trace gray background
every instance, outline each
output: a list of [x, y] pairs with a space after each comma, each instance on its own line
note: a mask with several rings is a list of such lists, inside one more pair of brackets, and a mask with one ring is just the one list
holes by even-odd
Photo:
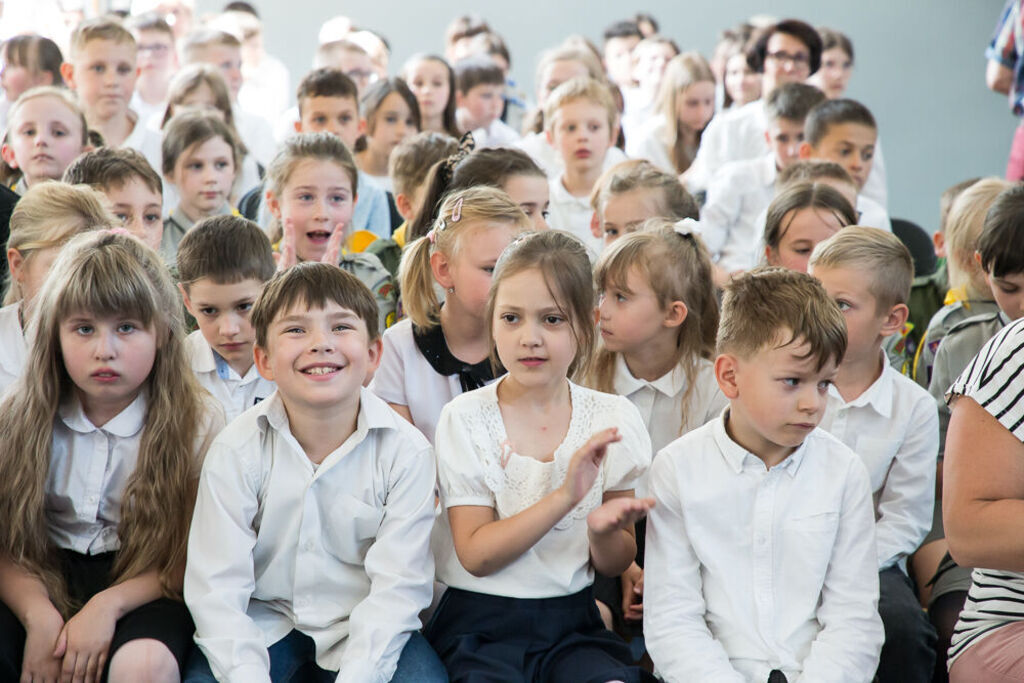
[[[849, 1], [776, 0], [770, 3], [747, 0], [692, 1], [647, 0], [642, 4], [577, 0], [522, 0], [485, 4], [454, 0], [373, 0], [350, 4], [325, 0], [252, 0], [263, 16], [267, 49], [289, 66], [294, 84], [310, 68], [320, 23], [334, 15], [345, 14], [357, 25], [383, 33], [392, 45], [391, 71], [396, 72], [407, 57], [418, 51], [442, 52], [445, 25], [456, 15], [477, 11], [505, 38], [513, 57], [513, 77], [530, 92], [538, 53], [572, 33], [580, 33], [599, 43], [604, 26], [641, 9], [657, 17], [663, 33], [675, 39], [683, 50], [696, 49], [710, 57], [719, 31], [754, 13], [769, 11], [778, 18], [791, 16], [844, 31], [853, 39], [857, 65], [847, 94], [865, 103], [877, 117], [885, 151], [891, 216], [912, 219], [931, 231], [937, 225], [939, 193], [949, 185], [972, 176], [1002, 174], [1016, 121], [1002, 97], [984, 88], [984, 52], [1004, 0], [869, 0]], [[218, 10], [224, 3], [217, 0], [197, 0], [197, 14]]]

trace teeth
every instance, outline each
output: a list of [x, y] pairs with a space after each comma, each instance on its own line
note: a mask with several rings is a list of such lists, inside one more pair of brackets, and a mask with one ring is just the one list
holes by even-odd
[[337, 368], [324, 366], [315, 367], [304, 370], [304, 373], [308, 374], [317, 375], [324, 375], [334, 371]]

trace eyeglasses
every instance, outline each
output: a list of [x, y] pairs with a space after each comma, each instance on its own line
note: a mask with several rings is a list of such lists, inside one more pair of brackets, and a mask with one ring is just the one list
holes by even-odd
[[802, 53], [792, 54], [785, 51], [766, 52], [766, 57], [781, 63], [788, 63], [794, 66], [809, 66], [809, 55]]
[[151, 52], [157, 55], [162, 55], [168, 52], [170, 49], [169, 45], [159, 43], [155, 44], [140, 43], [137, 47], [137, 52]]

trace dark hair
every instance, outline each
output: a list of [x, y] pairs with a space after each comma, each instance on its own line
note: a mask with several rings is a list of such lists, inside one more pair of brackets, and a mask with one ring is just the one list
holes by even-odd
[[636, 21], [630, 20], [618, 21], [606, 27], [603, 33], [603, 41], [605, 43], [614, 38], [626, 38], [635, 37], [642, 40], [644, 36], [641, 32]]
[[785, 217], [792, 211], [797, 211], [808, 208], [830, 212], [836, 217], [842, 227], [857, 224], [858, 214], [847, 198], [834, 188], [824, 183], [798, 182], [785, 187], [772, 201], [767, 210], [764, 233], [764, 244], [771, 249], [777, 249], [783, 236], [788, 230], [794, 217], [784, 224]]
[[824, 101], [812, 108], [805, 119], [805, 141], [813, 147], [817, 146], [833, 126], [849, 123], [856, 123], [877, 130], [877, 125], [875, 119], [868, 108], [855, 100], [842, 98]]
[[481, 85], [505, 85], [504, 74], [496, 62], [490, 56], [473, 56], [458, 61], [454, 66], [457, 92], [465, 94], [475, 87]]
[[422, 129], [422, 121], [417, 100], [404, 80], [396, 77], [380, 80], [370, 85], [362, 97], [360, 107], [363, 116], [368, 123], [368, 131], [370, 135], [375, 127], [375, 119], [377, 111], [386, 97], [393, 93], [397, 93], [405, 102], [411, 111], [417, 130]]
[[165, 176], [169, 176], [173, 173], [179, 157], [194, 145], [201, 144], [211, 139], [219, 137], [231, 148], [235, 175], [237, 179], [244, 154], [238, 135], [232, 127], [216, 115], [207, 111], [186, 111], [171, 118], [164, 127], [161, 149], [162, 157], [162, 171]]
[[457, 41], [491, 31], [489, 24], [479, 14], [467, 14], [455, 18], [448, 26], [445, 33], [445, 41], [446, 45], [453, 45]]
[[854, 51], [852, 43], [848, 36], [841, 32], [827, 27], [818, 27], [817, 31], [822, 41], [822, 52], [835, 48], [839, 48], [848, 55], [851, 65], [854, 61]]
[[234, 0], [225, 5], [222, 11], [227, 12], [231, 11], [247, 13], [257, 18], [261, 18], [255, 6], [243, 0]]
[[101, 190], [118, 189], [134, 179], [140, 180], [155, 194], [162, 195], [162, 181], [159, 175], [150, 165], [144, 156], [136, 150], [129, 148], [115, 148], [104, 147], [79, 155], [65, 170], [61, 181], [70, 184], [86, 184]]
[[790, 121], [803, 123], [811, 109], [818, 105], [826, 99], [825, 94], [816, 87], [805, 83], [795, 82], [781, 85], [768, 94], [765, 100], [765, 115], [768, 120], [783, 118]]
[[276, 269], [271, 244], [265, 232], [255, 223], [244, 218], [231, 215], [220, 215], [203, 219], [185, 234], [178, 248], [177, 261], [179, 280], [186, 289], [199, 279], [208, 278], [218, 284], [232, 284], [251, 279], [264, 283], [272, 277]]
[[173, 40], [174, 36], [173, 30], [163, 16], [156, 12], [147, 12], [130, 18], [128, 25], [131, 30], [138, 31], [154, 31], [162, 33], [168, 36]]
[[983, 270], [995, 277], [1024, 273], [1024, 185], [1017, 184], [1000, 193], [986, 214], [982, 231], [977, 240], [977, 248]]
[[358, 90], [355, 84], [345, 73], [338, 69], [327, 67], [315, 69], [306, 74], [299, 83], [296, 93], [297, 105], [301, 116], [304, 99], [316, 97], [330, 97], [351, 99], [355, 102], [358, 111], [359, 101]]
[[393, 182], [394, 194], [409, 194], [419, 187], [423, 185], [430, 170], [435, 163], [446, 158], [457, 151], [457, 141], [448, 135], [431, 131], [424, 131], [415, 135], [407, 137], [395, 147], [389, 159], [388, 173]]
[[644, 12], [638, 12], [634, 17], [633, 22], [639, 27], [641, 23], [646, 23], [650, 25], [652, 30], [652, 35], [659, 33], [659, 23], [652, 14]]
[[50, 73], [52, 77], [51, 85], [61, 87], [65, 85], [60, 72], [61, 65], [64, 60], [60, 49], [54, 41], [46, 37], [28, 34], [14, 36], [3, 43], [3, 53], [7, 63], [24, 67], [30, 71], [40, 73]]
[[456, 86], [455, 73], [452, 67], [443, 57], [433, 54], [426, 54], [420, 53], [408, 58], [402, 70], [402, 77], [408, 82], [407, 67], [420, 61], [430, 61], [442, 64], [448, 74], [449, 96], [442, 117], [442, 124], [445, 130], [454, 137], [458, 137], [459, 129], [456, 120], [456, 109], [455, 100]]
[[808, 48], [810, 73], [815, 73], [820, 67], [822, 48], [822, 41], [816, 30], [808, 24], [802, 21], [794, 19], [786, 19], [775, 24], [759, 34], [748, 51], [747, 58], [748, 65], [756, 72], [763, 74], [768, 42], [775, 33], [787, 34], [799, 40]]

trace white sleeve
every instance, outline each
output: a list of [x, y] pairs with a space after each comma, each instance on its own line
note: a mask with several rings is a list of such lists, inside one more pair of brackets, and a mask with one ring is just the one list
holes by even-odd
[[[478, 506], [497, 507], [493, 491], [487, 486], [485, 478], [485, 465], [473, 439], [472, 426], [466, 423], [461, 414], [451, 409], [452, 404], [448, 403], [442, 410], [435, 434], [435, 443], [442, 504], [446, 507], [463, 506]], [[484, 434], [477, 433], [477, 438], [487, 438]]]
[[656, 503], [649, 513], [646, 535], [644, 587], [644, 629], [646, 646], [658, 673], [669, 683], [681, 683], [685, 681], [714, 681], [718, 683], [742, 683], [746, 680], [732, 667], [725, 649], [712, 635], [705, 621], [706, 606], [703, 595], [700, 562], [689, 540], [687, 523], [678, 494], [677, 475], [672, 455], [663, 452], [656, 457], [650, 471], [649, 486]]
[[370, 390], [380, 398], [389, 403], [408, 406], [409, 402], [406, 392], [404, 362], [401, 351], [395, 343], [395, 337], [400, 328], [394, 327], [385, 331], [382, 340], [382, 350], [381, 361], [369, 386]]
[[886, 170], [880, 138], [876, 143], [872, 169], [860, 193], [868, 197], [877, 203], [888, 212], [887, 181]]
[[622, 438], [619, 442], [610, 445], [606, 456], [604, 490], [609, 491], [635, 490], [636, 482], [646, 471], [651, 463], [652, 446], [649, 433], [637, 408], [626, 397], [615, 397], [615, 413], [610, 426], [617, 427]]
[[725, 244], [729, 241], [730, 234], [735, 228], [741, 215], [743, 187], [736, 183], [736, 174], [726, 167], [715, 174], [708, 185], [706, 202], [700, 213], [701, 235], [713, 259], [717, 261]]
[[692, 192], [697, 192], [708, 188], [712, 178], [726, 160], [725, 149], [727, 130], [727, 114], [718, 114], [711, 119], [701, 136], [700, 144], [695, 159], [686, 173], [687, 187]]

